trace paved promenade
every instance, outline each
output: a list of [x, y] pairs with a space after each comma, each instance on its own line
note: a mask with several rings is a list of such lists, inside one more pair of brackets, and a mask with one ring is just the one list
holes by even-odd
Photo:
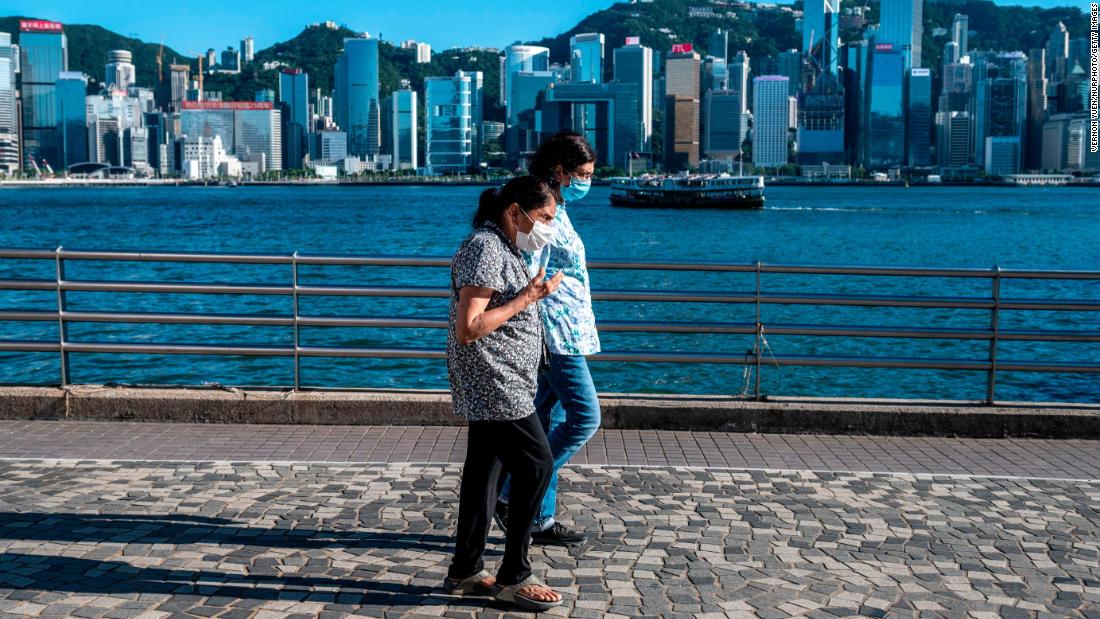
[[[549, 615], [581, 617], [1100, 617], [1100, 442], [612, 431], [601, 432], [562, 477], [563, 521], [596, 534], [586, 547], [532, 550], [537, 569], [566, 595], [566, 604]], [[0, 421], [0, 616], [185, 617], [499, 616], [512, 613], [485, 600], [448, 598], [438, 589], [450, 551], [465, 433], [457, 428], [200, 425], [186, 424]], [[498, 561], [500, 539], [493, 530], [489, 562]]]

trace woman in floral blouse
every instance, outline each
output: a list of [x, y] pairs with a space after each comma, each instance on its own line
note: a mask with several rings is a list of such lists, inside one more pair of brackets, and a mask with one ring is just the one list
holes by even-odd
[[[533, 403], [538, 369], [545, 362], [543, 329], [537, 302], [555, 291], [564, 276], [547, 279], [541, 270], [532, 278], [527, 272], [520, 250], [537, 250], [549, 242], [556, 206], [554, 196], [545, 182], [530, 175], [511, 180], [501, 189], [488, 189], [482, 194], [472, 231], [453, 258], [447, 353], [448, 368], [454, 411], [468, 420], [468, 448], [461, 481], [455, 553], [443, 588], [451, 594], [481, 593], [529, 610], [544, 610], [561, 604], [562, 597], [533, 575], [528, 558], [529, 530], [525, 525], [535, 517], [552, 469], [552, 457], [543, 428], [536, 417]], [[514, 525], [506, 535], [504, 555], [495, 580], [484, 567], [483, 556], [501, 467], [512, 474]]]
[[[582, 544], [588, 539], [586, 533], [573, 531], [556, 520], [558, 471], [594, 434], [600, 425], [601, 411], [586, 357], [601, 351], [594, 318], [584, 244], [572, 224], [568, 212], [589, 190], [597, 156], [587, 141], [577, 133], [561, 132], [546, 140], [529, 160], [529, 173], [547, 182], [558, 202], [551, 239], [544, 249], [524, 252], [529, 274], [544, 268], [548, 274], [563, 275], [560, 288], [539, 303], [549, 357], [549, 366], [540, 371], [535, 402], [536, 412], [546, 431], [553, 458], [553, 473], [539, 512], [532, 525], [532, 543], [567, 546]], [[510, 488], [506, 483], [496, 507], [495, 519], [502, 530], [507, 530], [509, 519]]]

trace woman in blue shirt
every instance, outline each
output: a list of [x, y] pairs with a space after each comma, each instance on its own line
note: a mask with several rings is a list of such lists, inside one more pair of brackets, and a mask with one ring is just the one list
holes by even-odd
[[[528, 172], [547, 182], [558, 201], [552, 236], [545, 249], [523, 253], [529, 272], [536, 273], [544, 266], [548, 275], [563, 274], [560, 286], [554, 293], [539, 301], [550, 365], [539, 373], [535, 404], [536, 412], [545, 429], [553, 457], [553, 474], [532, 528], [531, 542], [535, 544], [570, 546], [585, 543], [588, 535], [570, 530], [556, 520], [558, 471], [594, 435], [600, 424], [600, 407], [586, 357], [601, 351], [592, 306], [584, 245], [570, 220], [568, 212], [576, 201], [584, 197], [590, 187], [596, 159], [595, 151], [581, 135], [569, 131], [556, 134], [543, 143], [529, 161]], [[495, 519], [502, 530], [506, 530], [509, 489], [506, 483], [496, 508]]]

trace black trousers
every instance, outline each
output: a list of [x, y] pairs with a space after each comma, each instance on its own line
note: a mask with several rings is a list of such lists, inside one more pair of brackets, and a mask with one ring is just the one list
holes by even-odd
[[492, 515], [497, 499], [499, 478], [503, 466], [512, 476], [504, 557], [497, 574], [497, 583], [504, 585], [516, 584], [532, 573], [528, 556], [530, 538], [530, 525], [537, 513], [552, 472], [553, 460], [543, 428], [535, 414], [513, 421], [469, 421], [468, 445], [461, 483], [455, 554], [447, 575], [453, 578], [466, 578], [484, 569], [483, 558]]

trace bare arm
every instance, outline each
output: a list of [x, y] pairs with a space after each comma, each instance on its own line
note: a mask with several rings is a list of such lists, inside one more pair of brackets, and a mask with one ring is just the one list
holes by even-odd
[[530, 282], [515, 298], [501, 306], [490, 310], [486, 310], [494, 290], [490, 288], [474, 286], [465, 286], [460, 289], [457, 313], [456, 335], [459, 342], [464, 345], [468, 345], [491, 333], [528, 306], [547, 296], [556, 290], [564, 274], [560, 272], [549, 280], [545, 280], [545, 269], [540, 269], [539, 273]]

